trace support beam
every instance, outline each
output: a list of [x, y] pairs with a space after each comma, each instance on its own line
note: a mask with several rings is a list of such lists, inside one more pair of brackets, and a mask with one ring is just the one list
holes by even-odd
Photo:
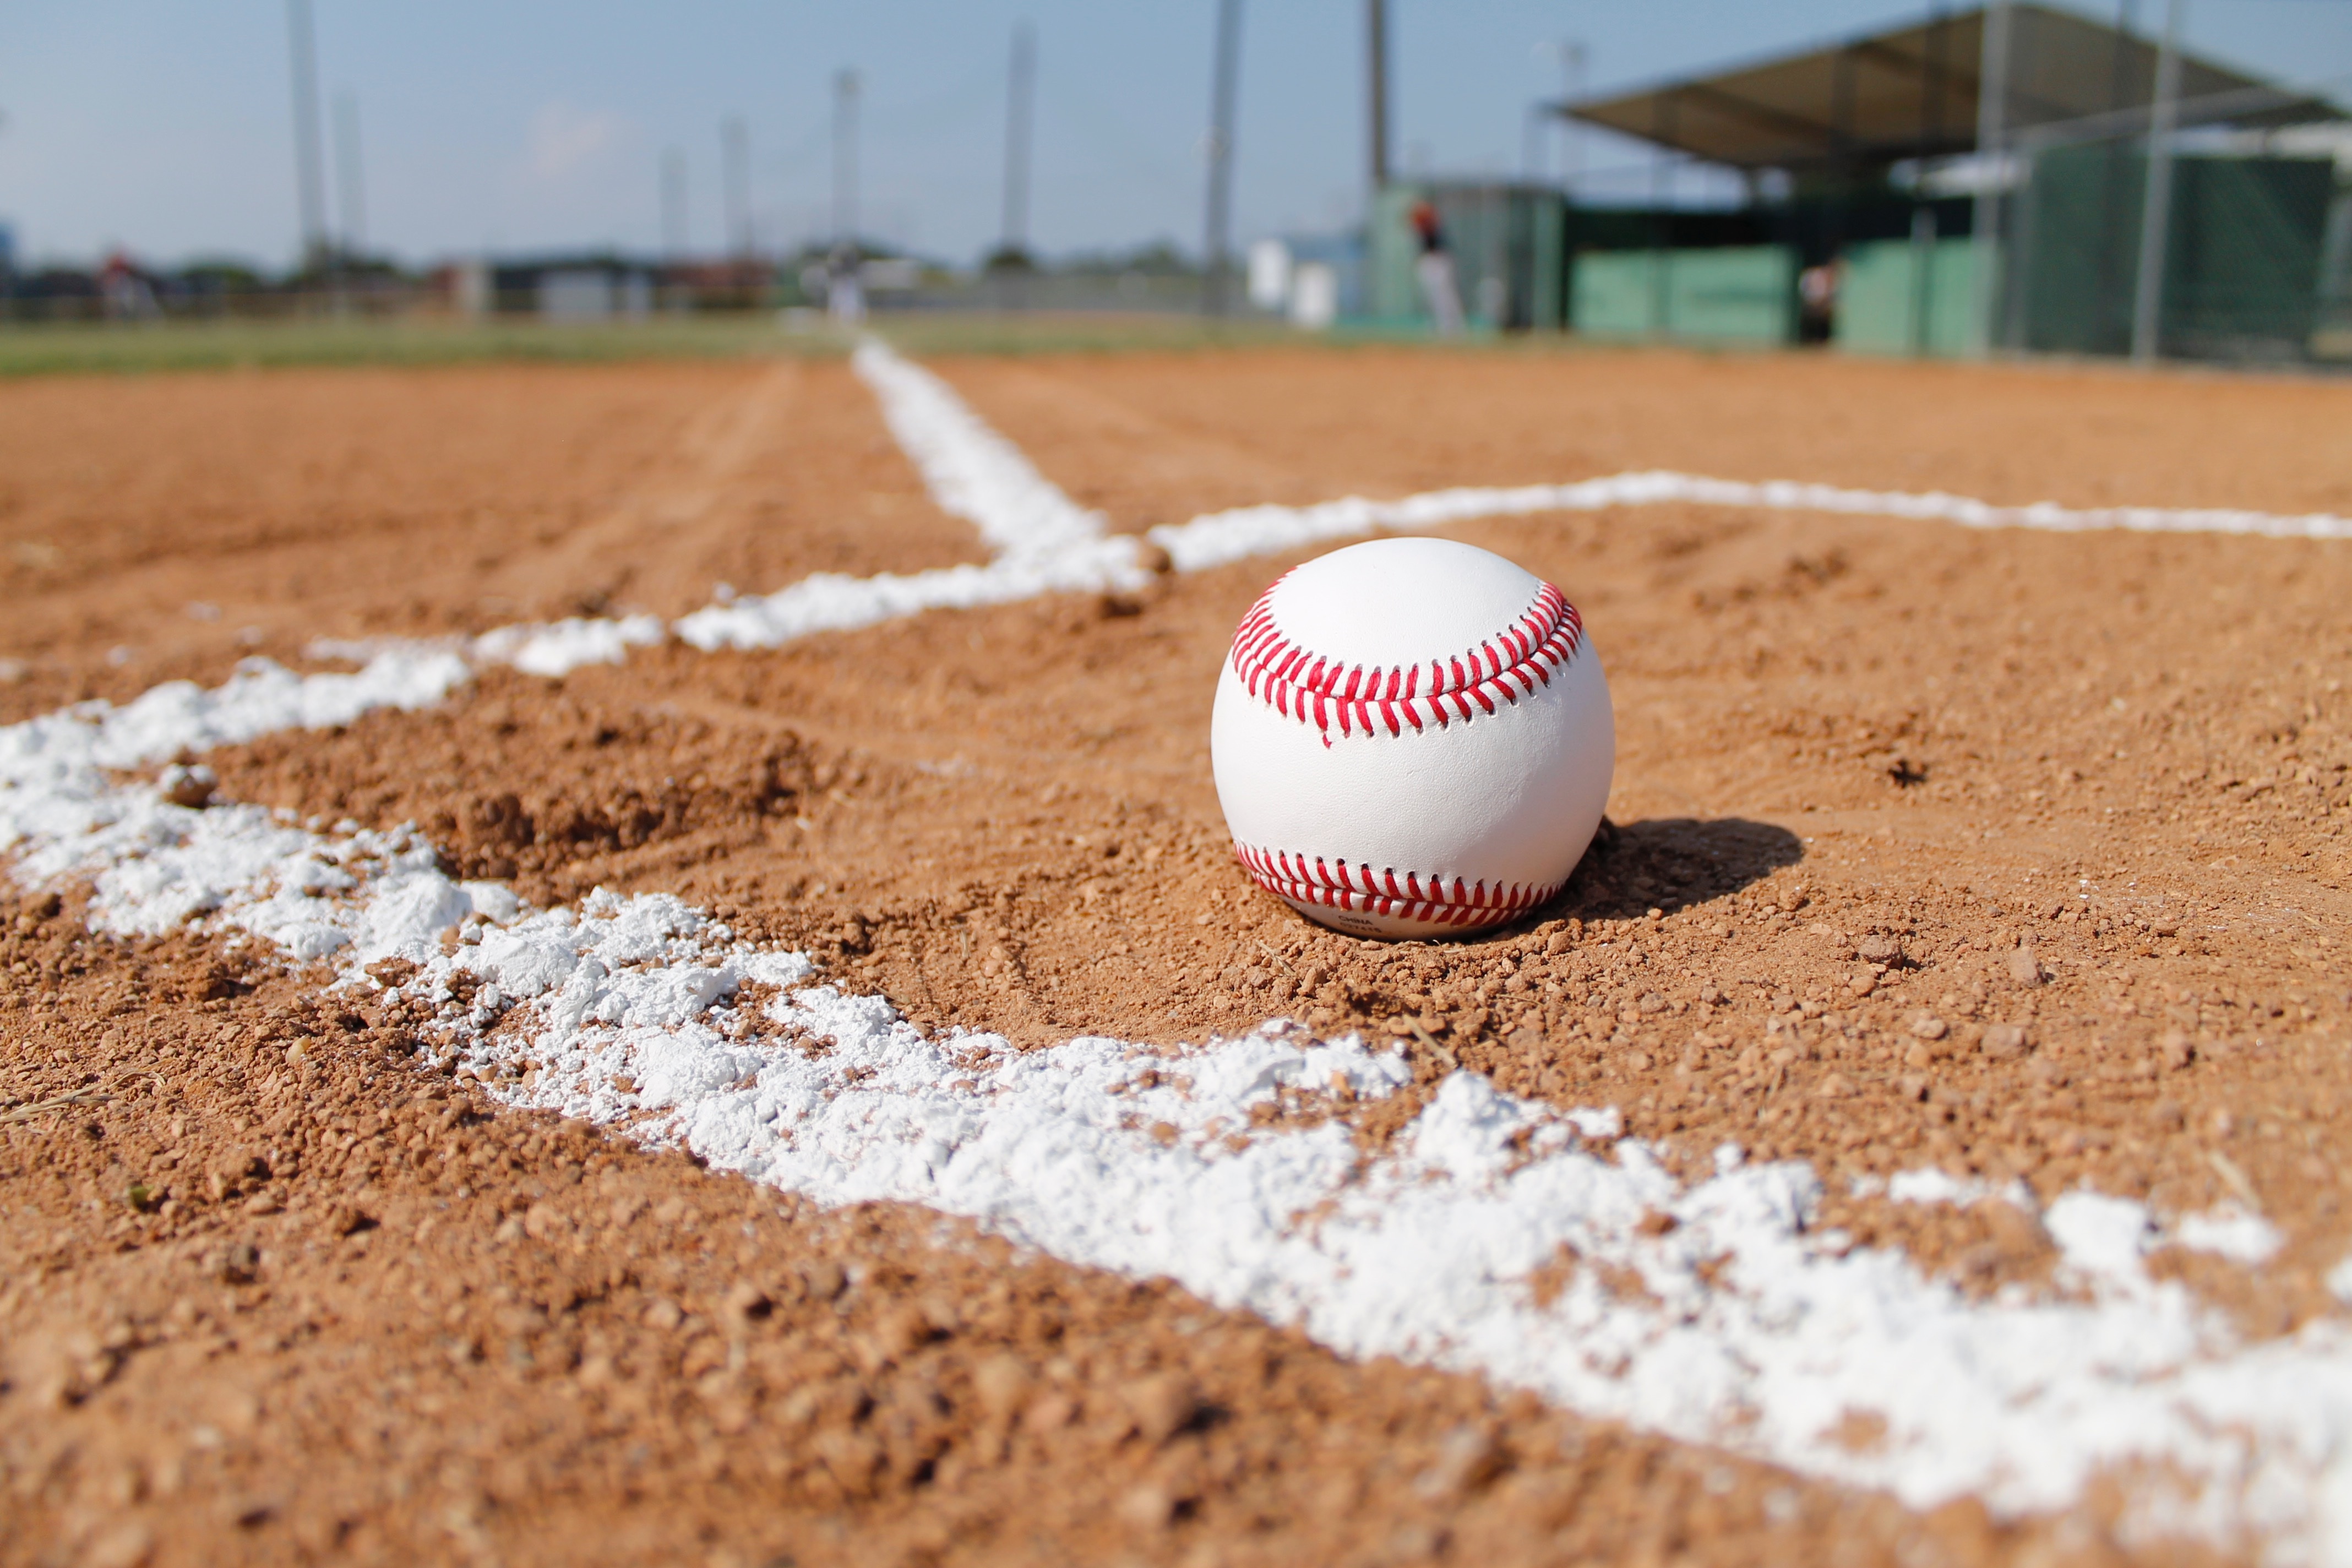
[[2147, 176], [2136, 278], [2131, 344], [2132, 361], [2142, 365], [2152, 364], [2158, 353], [2173, 178], [2172, 142], [2179, 93], [2180, 62], [2179, 41], [2187, 0], [2169, 0], [2156, 73], [2154, 110], [2147, 154]]
[[1993, 319], [2000, 296], [1998, 276], [2002, 258], [2000, 240], [2003, 193], [1993, 186], [2008, 150], [2007, 90], [2012, 9], [2009, 0], [1992, 0], [1984, 21], [1980, 63], [1977, 146], [1988, 167], [1975, 198], [1972, 226], [1975, 294], [1974, 351], [1979, 357], [1990, 354], [1997, 337]]

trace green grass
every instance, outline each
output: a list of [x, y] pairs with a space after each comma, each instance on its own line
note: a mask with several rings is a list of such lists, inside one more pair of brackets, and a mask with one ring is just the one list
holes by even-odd
[[904, 353], [919, 357], [948, 354], [1014, 355], [1028, 353], [1109, 353], [1223, 347], [1312, 342], [1280, 323], [1243, 320], [1218, 321], [1176, 312], [1097, 313], [913, 311], [876, 317], [875, 331]]
[[492, 362], [604, 362], [638, 359], [735, 357], [788, 353], [842, 353], [842, 342], [830, 335], [786, 333], [772, 315], [761, 314], [594, 324], [557, 324], [526, 321], [478, 322], [415, 317], [393, 320], [227, 321], [134, 324], [58, 323], [0, 325], [0, 377], [68, 373], [132, 373], [253, 366], [436, 364]]
[[[468, 321], [447, 318], [180, 321], [142, 324], [58, 323], [0, 325], [0, 377], [312, 365], [418, 365], [478, 363], [586, 363], [844, 353], [855, 340], [820, 321], [790, 327], [771, 312], [588, 324], [544, 323], [526, 319]], [[1150, 350], [1295, 341], [1297, 335], [1275, 324], [1210, 321], [1184, 315], [988, 314], [942, 311], [881, 315], [874, 330], [910, 354], [1003, 354]]]
[[[593, 363], [781, 356], [827, 357], [845, 353], [856, 340], [814, 316], [789, 325], [772, 311], [590, 324], [545, 323], [525, 317], [471, 321], [447, 317], [334, 320], [176, 321], [147, 324], [0, 324], [0, 377], [306, 365], [425, 365], [477, 363]], [[910, 310], [878, 314], [870, 324], [874, 331], [914, 357], [1184, 351], [1276, 345], [1318, 346], [1338, 351], [1371, 346], [1416, 348], [1436, 353], [1554, 353], [1640, 346], [1552, 334], [1477, 334], [1442, 342], [1420, 329], [1393, 324], [1346, 323], [1328, 334], [1307, 334], [1263, 318], [1217, 321], [1175, 312], [1012, 312]]]

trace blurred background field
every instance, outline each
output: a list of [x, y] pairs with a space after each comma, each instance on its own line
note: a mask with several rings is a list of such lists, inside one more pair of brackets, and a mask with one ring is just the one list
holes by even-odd
[[787, 336], [771, 320], [721, 317], [677, 321], [589, 323], [476, 322], [452, 319], [227, 320], [126, 324], [68, 322], [18, 324], [0, 331], [0, 377], [57, 373], [131, 372], [334, 364], [426, 364], [492, 361], [596, 362], [631, 359], [727, 357], [789, 352], [820, 353], [842, 352], [832, 337]]
[[1696, 0], [1625, 13], [1517, 1], [1320, 0], [1278, 9], [1224, 0], [1116, 15], [1059, 0], [785, 16], [714, 8], [650, 28], [593, 3], [553, 28], [430, 0], [394, 16], [333, 0], [257, 1], [208, 16], [156, 15], [133, 37], [74, 6], [35, 3], [0, 25], [0, 371], [830, 353], [871, 321], [918, 352], [1233, 343], [1281, 336], [1682, 343], [1923, 357], [2084, 356], [2332, 368], [2352, 363], [2352, 6], [2262, 0], [1889, 5], [1854, 0], [1758, 9]]
[[[596, 363], [668, 359], [721, 359], [781, 355], [824, 358], [848, 353], [856, 335], [819, 316], [788, 321], [767, 311], [667, 318], [550, 323], [533, 319], [473, 321], [433, 315], [277, 320], [234, 318], [194, 321], [17, 323], [0, 329], [0, 377], [50, 374], [122, 373], [316, 365], [415, 365], [499, 362]], [[1277, 323], [1176, 313], [941, 312], [892, 316], [877, 324], [902, 351], [919, 354], [1077, 353], [1234, 347], [1298, 342]], [[1384, 334], [1341, 333], [1336, 342]]]

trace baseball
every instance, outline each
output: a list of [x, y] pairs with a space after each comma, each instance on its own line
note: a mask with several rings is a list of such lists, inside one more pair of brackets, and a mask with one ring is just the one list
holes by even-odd
[[1613, 721], [1604, 674], [1575, 610], [1559, 590], [1497, 554], [1456, 542], [1392, 537], [1344, 548], [1298, 566], [1266, 589], [1240, 624], [1219, 680], [1211, 733], [1214, 782], [1239, 859], [1255, 881], [1310, 919], [1353, 934], [1398, 938], [1463, 933], [1511, 921], [1557, 895], [1591, 840], [1605, 807], [1613, 765]]

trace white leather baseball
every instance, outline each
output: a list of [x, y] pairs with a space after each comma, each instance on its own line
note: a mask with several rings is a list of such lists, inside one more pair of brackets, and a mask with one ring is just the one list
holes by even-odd
[[1559, 590], [1496, 553], [1443, 539], [1389, 538], [1356, 544], [1300, 565], [1270, 586], [1241, 623], [1219, 681], [1211, 734], [1214, 782], [1239, 859], [1255, 880], [1311, 919], [1354, 934], [1391, 937], [1455, 934], [1510, 921], [1554, 897], [1591, 843], [1605, 807], [1613, 765], [1613, 720], [1604, 676], [1575, 610]]

